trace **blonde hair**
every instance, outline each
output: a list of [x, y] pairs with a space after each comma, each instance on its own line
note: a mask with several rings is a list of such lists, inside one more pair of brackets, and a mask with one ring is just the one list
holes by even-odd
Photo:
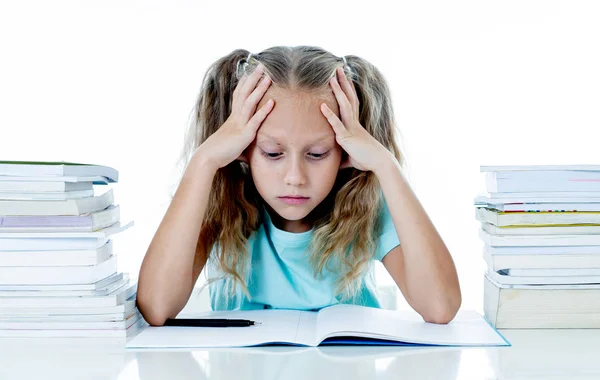
[[[330, 80], [338, 67], [343, 67], [347, 77], [354, 82], [360, 105], [359, 120], [362, 126], [404, 165], [404, 161], [396, 142], [396, 130], [389, 90], [384, 77], [377, 68], [362, 58], [352, 55], [342, 58], [320, 48], [311, 46], [275, 46], [254, 55], [244, 49], [237, 49], [213, 63], [206, 72], [187, 133], [181, 159], [185, 167], [196, 149], [225, 122], [231, 112], [232, 94], [242, 74], [250, 74], [261, 62], [274, 86], [292, 91], [308, 90], [318, 96], [327, 92]], [[309, 246], [309, 262], [313, 269], [315, 278], [326, 269], [338, 272], [335, 293], [343, 300], [354, 297], [360, 288], [362, 277], [374, 253], [381, 226], [378, 222], [382, 207], [382, 193], [374, 173], [348, 168], [339, 171], [333, 189], [324, 201], [314, 211], [313, 237]], [[246, 244], [250, 236], [263, 223], [261, 209], [264, 203], [254, 184], [248, 164], [240, 161], [235, 161], [218, 170], [214, 178], [195, 254], [202, 248], [210, 261], [221, 269], [223, 276], [209, 279], [205, 286], [218, 279], [228, 279], [229, 296], [233, 296], [237, 284], [241, 285], [246, 297], [250, 297], [245, 281], [250, 267], [250, 259]], [[337, 267], [332, 269], [329, 264], [336, 260]]]

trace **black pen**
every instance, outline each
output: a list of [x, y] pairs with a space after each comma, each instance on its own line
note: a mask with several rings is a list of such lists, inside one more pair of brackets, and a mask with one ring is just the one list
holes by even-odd
[[248, 320], [238, 319], [194, 319], [177, 318], [173, 319], [167, 319], [164, 324], [164, 326], [173, 326], [196, 327], [245, 327], [259, 324], [261, 323]]

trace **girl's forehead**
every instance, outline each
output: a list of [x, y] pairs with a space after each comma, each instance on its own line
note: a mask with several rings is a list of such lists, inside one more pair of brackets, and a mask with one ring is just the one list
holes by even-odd
[[331, 89], [318, 91], [314, 90], [293, 90], [272, 86], [267, 91], [263, 96], [259, 104], [259, 107], [270, 99], [274, 99], [277, 104], [290, 105], [294, 105], [298, 108], [305, 107], [312, 107], [316, 104], [318, 109], [319, 105], [324, 102], [327, 104], [335, 104], [337, 108], [337, 102], [334, 94]]
[[281, 145], [295, 145], [307, 147], [321, 143], [329, 143], [335, 140], [335, 135], [332, 129], [328, 130], [321, 130], [317, 132], [299, 129], [291, 130], [283, 128], [278, 131], [268, 132], [260, 129], [257, 134], [257, 138], [258, 142], [262, 142], [270, 144]]
[[321, 111], [320, 104], [325, 103], [335, 114], [339, 116], [338, 104], [333, 95], [321, 94], [315, 92], [301, 91], [294, 91], [278, 89], [269, 89], [262, 98], [257, 108], [258, 109], [264, 105], [270, 99], [275, 99], [275, 105], [269, 114], [263, 122], [263, 126], [267, 129], [271, 126], [279, 128], [282, 124], [293, 124], [308, 125], [327, 129], [330, 128], [329, 123]]
[[[290, 141], [296, 139], [311, 139], [318, 136], [329, 135], [333, 136], [334, 132], [328, 121], [322, 113], [320, 109], [320, 105], [324, 100], [313, 98], [300, 101], [294, 101], [289, 98], [275, 99], [275, 106], [263, 122], [257, 134], [258, 137], [266, 136], [273, 137], [278, 141]], [[337, 103], [325, 102], [332, 109], [337, 109]]]
[[321, 142], [329, 142], [335, 139], [335, 134], [332, 128], [326, 123], [307, 123], [296, 119], [290, 122], [263, 124], [257, 132], [257, 141], [267, 143], [289, 145], [287, 144], [298, 145], [312, 145]]

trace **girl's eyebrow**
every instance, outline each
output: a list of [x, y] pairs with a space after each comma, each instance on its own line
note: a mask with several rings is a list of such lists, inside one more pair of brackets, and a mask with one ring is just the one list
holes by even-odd
[[[329, 139], [336, 136], [333, 135], [335, 134], [326, 134], [328, 135], [323, 135], [319, 137], [318, 137], [311, 142], [306, 145], [307, 146], [311, 146], [323, 140]], [[265, 139], [273, 141], [277, 143], [277, 145], [281, 145], [277, 139], [275, 137], [269, 136], [263, 133], [258, 136], [262, 139]]]

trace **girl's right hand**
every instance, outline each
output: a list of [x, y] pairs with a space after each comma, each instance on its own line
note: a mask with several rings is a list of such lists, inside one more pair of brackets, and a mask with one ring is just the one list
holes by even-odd
[[237, 159], [248, 162], [246, 158], [242, 155], [244, 151], [253, 141], [260, 126], [273, 107], [275, 101], [271, 99], [255, 113], [256, 108], [271, 83], [270, 79], [266, 76], [256, 85], [264, 71], [264, 65], [260, 64], [250, 75], [244, 75], [240, 80], [233, 93], [232, 112], [224, 124], [198, 147], [196, 152], [202, 155], [218, 169], [223, 167]]

